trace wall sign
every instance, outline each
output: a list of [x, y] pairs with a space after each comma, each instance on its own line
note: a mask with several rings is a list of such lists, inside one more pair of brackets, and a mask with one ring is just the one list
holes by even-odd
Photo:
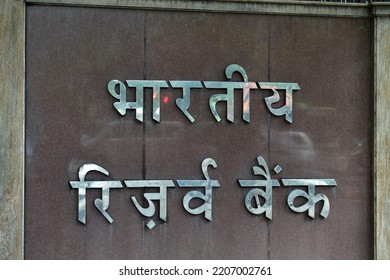
[[[165, 222], [167, 221], [167, 189], [176, 187], [183, 188], [204, 188], [203, 192], [195, 190], [190, 191], [184, 195], [182, 203], [185, 210], [192, 215], [198, 215], [203, 214], [205, 219], [212, 221], [212, 206], [213, 188], [221, 187], [220, 181], [210, 179], [207, 168], [211, 166], [217, 169], [217, 162], [211, 158], [205, 158], [201, 165], [205, 180], [141, 180], [107, 181], [89, 181], [85, 179], [87, 174], [92, 171], [96, 171], [108, 176], [109, 172], [105, 168], [93, 163], [86, 163], [81, 166], [78, 173], [79, 181], [70, 181], [71, 188], [78, 189], [78, 219], [81, 223], [86, 224], [86, 190], [92, 188], [102, 189], [102, 198], [94, 199], [94, 205], [106, 219], [109, 223], [113, 223], [113, 219], [108, 213], [110, 189], [127, 188], [157, 188], [158, 192], [148, 192], [143, 194], [147, 202], [147, 207], [143, 207], [138, 201], [135, 196], [131, 196], [131, 201], [139, 212], [144, 216], [150, 218], [154, 216], [156, 212], [154, 201], [159, 201], [159, 219]], [[323, 218], [327, 218], [330, 210], [330, 203], [326, 195], [322, 193], [316, 194], [316, 187], [321, 186], [331, 187], [336, 185], [336, 179], [272, 179], [266, 162], [262, 156], [257, 156], [258, 165], [252, 167], [254, 175], [264, 177], [260, 180], [250, 180], [238, 179], [238, 183], [241, 188], [252, 188], [245, 197], [244, 205], [249, 212], [255, 215], [260, 215], [264, 213], [267, 219], [272, 220], [272, 193], [274, 187], [307, 187], [307, 192], [301, 189], [293, 190], [287, 197], [288, 208], [297, 213], [307, 212], [310, 218], [315, 219], [315, 204], [322, 201], [323, 205], [320, 214]], [[227, 102], [227, 118], [230, 122], [234, 122], [234, 90], [240, 89], [243, 93], [243, 120], [250, 123], [250, 91], [258, 88], [256, 82], [249, 82], [246, 72], [240, 65], [232, 64], [225, 69], [225, 74], [228, 79], [232, 78], [234, 72], [239, 72], [244, 82], [196, 81], [168, 81], [172, 87], [182, 89], [183, 97], [176, 100], [176, 105], [192, 123], [196, 121], [188, 110], [190, 106], [191, 89], [204, 87], [210, 89], [223, 89], [227, 93], [213, 94], [209, 100], [209, 106], [213, 116], [219, 123], [221, 119], [216, 108], [217, 102]], [[168, 87], [168, 82], [159, 80], [125, 80], [128, 88], [135, 88], [136, 100], [128, 103], [125, 83], [118, 80], [111, 80], [107, 87], [110, 94], [119, 101], [113, 104], [120, 115], [124, 116], [127, 110], [136, 110], [136, 120], [143, 122], [144, 99], [144, 88], [153, 88], [153, 118], [156, 122], [160, 122], [160, 89]], [[301, 89], [297, 83], [286, 83], [258, 82], [259, 88], [273, 91], [273, 95], [264, 99], [268, 109], [274, 116], [285, 116], [285, 120], [292, 124], [293, 91]], [[280, 101], [280, 96], [278, 90], [285, 90], [285, 105], [275, 109], [272, 105]], [[203, 200], [203, 204], [195, 208], [190, 207], [190, 202], [195, 198]], [[295, 206], [294, 201], [299, 197], [305, 198], [307, 202], [299, 206]], [[150, 230], [156, 226], [156, 222], [152, 218], [145, 224]], [[273, 170], [278, 175], [282, 170], [281, 165], [276, 165]], [[260, 201], [261, 196], [265, 200], [262, 205]]]
[[[159, 188], [158, 192], [153, 193], [149, 192], [143, 194], [149, 206], [143, 208], [134, 196], [131, 196], [131, 200], [137, 209], [143, 216], [151, 218], [156, 214], [156, 207], [153, 201], [159, 201], [159, 217], [164, 223], [167, 219], [167, 188], [172, 188], [177, 186], [180, 188], [204, 188], [204, 192], [193, 190], [184, 195], [183, 200], [183, 206], [186, 211], [193, 215], [197, 215], [204, 214], [205, 219], [212, 221], [212, 206], [213, 188], [221, 188], [220, 181], [210, 179], [207, 169], [210, 166], [217, 168], [217, 164], [215, 160], [211, 158], [205, 158], [201, 165], [202, 170], [205, 180], [132, 180], [124, 180], [124, 184], [120, 181], [91, 181], [85, 180], [87, 173], [92, 171], [96, 171], [108, 176], [109, 172], [99, 165], [92, 163], [87, 163], [81, 166], [78, 173], [79, 181], [70, 181], [71, 188], [78, 189], [78, 219], [81, 223], [86, 224], [86, 189], [97, 188], [102, 190], [102, 198], [96, 198], [93, 203], [109, 223], [113, 223], [113, 218], [108, 214], [107, 210], [109, 206], [109, 190], [126, 187], [131, 189], [136, 188]], [[241, 188], [252, 188], [246, 195], [244, 203], [247, 210], [254, 215], [259, 215], [264, 213], [267, 219], [272, 220], [272, 193], [274, 187], [307, 187], [307, 191], [299, 189], [293, 191], [289, 194], [287, 199], [288, 207], [293, 211], [299, 213], [307, 212], [309, 218], [315, 218], [315, 204], [323, 200], [323, 205], [320, 214], [323, 218], [327, 218], [330, 210], [330, 205], [329, 200], [326, 195], [322, 193], [316, 194], [316, 186], [323, 186], [332, 187], [337, 185], [335, 179], [280, 179], [281, 183], [275, 179], [271, 179], [270, 172], [266, 162], [262, 156], [257, 157], [258, 166], [252, 166], [254, 175], [263, 177], [265, 179], [251, 180], [238, 179], [238, 183]], [[195, 208], [190, 208], [190, 201], [196, 198], [203, 200], [203, 204]], [[295, 206], [294, 202], [297, 197], [302, 197], [306, 199], [306, 203], [300, 206]], [[147, 222], [146, 226], [150, 229], [156, 226], [156, 222], [152, 219]], [[275, 174], [279, 174], [282, 170], [281, 165], [276, 165], [274, 169]], [[266, 200], [262, 205], [260, 202], [260, 196]]]
[[[27, 11], [25, 106], [25, 255], [27, 259], [367, 259], [372, 252], [372, 94], [372, 49], [370, 44], [371, 24], [367, 18], [316, 17], [227, 13], [190, 13], [177, 10], [108, 9], [100, 8], [29, 5]], [[212, 159], [217, 166], [207, 165], [208, 179], [202, 169], [204, 159]]]
[[[241, 66], [236, 64], [231, 64], [225, 70], [225, 74], [228, 79], [232, 78], [234, 72], [238, 72], [242, 77], [244, 81], [240, 82], [228, 81], [229, 82], [213, 81], [169, 81], [172, 88], [182, 88], [183, 97], [176, 100], [176, 105], [192, 123], [195, 119], [188, 110], [190, 106], [191, 89], [196, 88], [218, 89], [225, 90], [227, 93], [216, 94], [212, 95], [209, 100], [209, 107], [215, 119], [220, 122], [221, 118], [217, 111], [216, 107], [218, 102], [226, 102], [227, 110], [227, 120], [234, 123], [234, 90], [242, 89], [243, 109], [243, 113], [242, 117], [244, 121], [250, 123], [250, 94], [251, 90], [258, 89], [256, 82], [248, 82], [248, 77], [245, 70]], [[159, 80], [126, 80], [127, 87], [136, 89], [136, 100], [131, 102], [126, 101], [127, 94], [125, 84], [118, 80], [111, 80], [108, 84], [108, 90], [111, 95], [118, 100], [113, 104], [118, 113], [124, 116], [127, 110], [136, 110], [136, 119], [143, 123], [144, 93], [144, 88], [153, 88], [153, 118], [156, 122], [160, 122], [160, 92], [161, 88], [168, 88], [168, 82]], [[292, 116], [293, 90], [300, 90], [298, 83], [262, 82], [258, 82], [259, 88], [273, 91], [273, 95], [264, 99], [268, 109], [274, 116], [285, 116], [285, 120], [292, 124]], [[280, 96], [278, 90], [284, 90], [286, 94], [285, 101], [285, 105], [279, 108], [273, 108], [272, 105], [280, 101]], [[119, 88], [119, 93], [116, 89]]]

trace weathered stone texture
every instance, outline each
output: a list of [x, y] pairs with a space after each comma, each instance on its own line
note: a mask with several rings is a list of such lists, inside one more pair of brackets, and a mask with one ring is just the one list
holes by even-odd
[[389, 177], [390, 171], [390, 152], [389, 148], [390, 142], [390, 84], [390, 17], [376, 17], [375, 44], [375, 69], [376, 73], [375, 90], [375, 107], [375, 144], [374, 161], [375, 175], [374, 173], [376, 207], [375, 212], [376, 220], [375, 228], [376, 234], [375, 243], [376, 259], [390, 259], [390, 188], [389, 190], [390, 181]]
[[23, 194], [24, 172], [23, 168], [24, 148], [24, 1], [6, 0], [1, 2], [0, 9], [0, 259], [19, 259], [23, 258]]

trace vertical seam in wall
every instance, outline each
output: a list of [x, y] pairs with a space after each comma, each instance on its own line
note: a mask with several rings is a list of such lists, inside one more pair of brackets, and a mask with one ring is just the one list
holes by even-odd
[[[147, 16], [148, 12], [144, 10], [144, 24], [143, 45], [143, 80], [147, 80], [147, 26]], [[142, 133], [143, 137], [142, 146], [142, 175], [144, 181], [146, 178], [146, 127], [145, 122], [143, 122], [142, 127]], [[144, 259], [144, 255], [145, 233], [145, 221], [143, 222], [142, 237], [142, 259]], [[145, 110], [143, 110], [143, 118], [145, 121]]]
[[[143, 80], [147, 80], [147, 61], [146, 63], [147, 57], [147, 40], [146, 36], [147, 36], [146, 32], [147, 22], [147, 11], [145, 11], [144, 20], [144, 25], [143, 44]], [[146, 150], [146, 145], [145, 141], [146, 139], [145, 135], [146, 131], [145, 122], [143, 122], [143, 150], [143, 155], [142, 172], [143, 180], [145, 180], [146, 176], [146, 158], [145, 160], [146, 153], [145, 148]], [[143, 118], [145, 121], [145, 110], [143, 110]]]
[[[270, 82], [271, 76], [271, 57], [270, 59], [271, 53], [271, 27], [269, 23], [268, 24], [268, 62], [267, 60], [268, 66], [268, 82]], [[267, 119], [268, 125], [268, 159], [270, 163], [271, 161], [271, 115], [269, 111], [268, 114], [268, 121]], [[267, 221], [267, 235], [268, 233], [267, 240], [268, 245], [267, 248], [267, 259], [270, 260], [271, 256], [270, 247], [271, 237], [270, 239], [271, 233], [271, 225], [270, 221]]]
[[377, 43], [378, 35], [378, 27], [377, 18], [374, 14], [374, 29], [373, 36], [374, 36], [373, 40], [374, 48], [373, 46], [374, 56], [373, 60], [374, 68], [374, 88], [373, 92], [374, 92], [373, 116], [374, 120], [373, 138], [373, 204], [374, 216], [373, 220], [374, 236], [373, 247], [374, 259], [378, 259], [378, 231], [377, 227], [378, 223], [377, 218], [378, 218], [377, 207], [377, 196], [378, 172], [377, 174], [378, 164], [377, 162], [378, 158], [378, 129], [377, 125], [378, 125], [377, 113], [378, 107], [377, 109], [378, 86], [378, 68], [377, 70], [378, 65], [377, 61], [378, 55], [378, 41]]

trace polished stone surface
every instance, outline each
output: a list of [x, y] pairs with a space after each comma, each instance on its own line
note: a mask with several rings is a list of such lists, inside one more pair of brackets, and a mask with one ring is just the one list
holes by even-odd
[[[372, 257], [371, 240], [372, 216], [371, 151], [372, 115], [371, 78], [370, 20], [366, 19], [324, 18], [229, 14], [29, 6], [27, 10], [26, 171], [26, 257], [33, 259], [242, 259], [367, 259]], [[292, 124], [269, 113], [263, 99], [272, 93], [265, 90], [254, 90], [251, 96], [251, 123], [247, 123], [241, 118], [242, 110], [241, 92], [235, 92], [235, 123], [226, 121], [225, 104], [216, 106], [223, 120], [218, 124], [208, 108], [209, 97], [221, 90], [195, 89], [191, 92], [191, 105], [189, 109], [196, 121], [192, 124], [176, 106], [175, 99], [182, 96], [180, 89], [161, 89], [161, 123], [153, 122], [151, 90], [145, 90], [144, 123], [137, 121], [133, 109], [121, 117], [113, 106], [114, 100], [107, 90], [107, 83], [112, 79], [225, 81], [224, 69], [235, 62], [246, 70], [250, 81], [297, 82], [302, 90], [294, 94]], [[93, 199], [101, 195], [99, 191], [87, 190], [87, 225], [77, 222], [77, 192], [71, 189], [68, 182], [77, 179], [78, 168], [84, 163], [91, 162], [101, 165], [110, 172], [110, 180], [150, 180], [203, 179], [200, 163], [207, 157], [213, 158], [219, 166], [209, 171], [212, 179], [219, 180], [221, 187], [213, 189], [213, 221], [209, 222], [201, 215], [192, 216], [182, 207], [182, 200], [187, 191], [178, 187], [168, 190], [168, 220], [164, 223], [155, 217], [156, 225], [151, 231], [145, 225], [149, 220], [140, 214], [129, 199], [132, 194], [141, 199], [145, 190], [111, 190], [109, 212], [115, 223], [109, 224], [93, 205]], [[269, 222], [264, 215], [256, 216], [249, 213], [243, 202], [248, 189], [240, 188], [237, 179], [255, 179], [252, 170], [258, 155], [263, 155], [271, 170], [278, 163], [284, 170], [273, 178], [334, 178], [338, 184], [336, 188], [316, 188], [328, 196], [331, 207], [329, 217], [324, 220], [317, 215], [313, 221], [305, 214], [297, 214], [288, 209], [286, 200], [291, 189], [273, 189], [273, 219]], [[91, 178], [99, 180], [105, 177], [91, 174]]]

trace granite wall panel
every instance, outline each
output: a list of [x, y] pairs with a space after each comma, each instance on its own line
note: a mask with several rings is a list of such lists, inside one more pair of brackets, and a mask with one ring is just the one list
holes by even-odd
[[[26, 258], [33, 259], [363, 259], [372, 258], [371, 242], [372, 238], [371, 147], [372, 122], [371, 72], [370, 20], [354, 18], [325, 18], [264, 15], [63, 7], [27, 6], [26, 143]], [[145, 90], [144, 123], [136, 121], [134, 110], [128, 110], [125, 116], [120, 116], [113, 106], [115, 99], [106, 91], [109, 80], [177, 80], [226, 81], [225, 68], [232, 64], [239, 64], [246, 70], [250, 82], [296, 82], [302, 89], [293, 93], [293, 124], [271, 114], [263, 101], [272, 92], [258, 89], [251, 91], [250, 124], [242, 119], [242, 90], [235, 91], [235, 123], [226, 120], [226, 106], [222, 102], [216, 106], [222, 119], [218, 124], [209, 110], [209, 96], [224, 91], [204, 88], [192, 90], [190, 112], [196, 120], [192, 124], [174, 103], [181, 95], [181, 89], [161, 89], [160, 124], [152, 119], [152, 91]], [[191, 215], [182, 207], [183, 196], [191, 189], [170, 188], [167, 193], [167, 222], [160, 220], [157, 213], [153, 218], [157, 226], [150, 230], [144, 225], [150, 220], [139, 213], [130, 199], [131, 194], [142, 202], [143, 193], [155, 191], [147, 188], [111, 190], [109, 212], [115, 222], [110, 225], [93, 205], [93, 199], [102, 196], [98, 190], [87, 190], [87, 224], [77, 222], [77, 190], [70, 188], [69, 181], [77, 179], [78, 168], [87, 161], [99, 164], [110, 172], [109, 180], [151, 180], [204, 179], [200, 163], [210, 156], [218, 165], [217, 169], [209, 168], [210, 178], [220, 181], [221, 187], [213, 189], [213, 221], [206, 220], [203, 215]], [[328, 219], [318, 217], [322, 206], [317, 206], [315, 219], [290, 211], [285, 200], [292, 188], [273, 188], [273, 220], [268, 220], [264, 215], [254, 216], [245, 209], [244, 198], [249, 189], [239, 187], [237, 179], [256, 179], [252, 172], [257, 156], [264, 156], [273, 178], [334, 178], [338, 183], [336, 188], [318, 187], [316, 191], [326, 194], [332, 204]], [[280, 164], [284, 170], [277, 175], [272, 171], [276, 164]], [[106, 176], [91, 173], [89, 178], [99, 180]], [[127, 89], [129, 100], [134, 100], [133, 89]], [[237, 73], [232, 77], [236, 81], [243, 81]]]

